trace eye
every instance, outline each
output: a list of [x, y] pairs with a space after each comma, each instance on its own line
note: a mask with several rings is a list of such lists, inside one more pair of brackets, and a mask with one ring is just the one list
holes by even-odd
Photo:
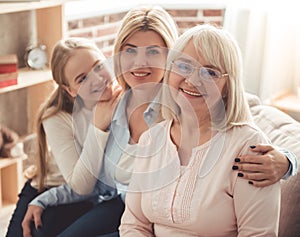
[[182, 61], [175, 61], [174, 63], [181, 73], [188, 74], [190, 74], [192, 72], [193, 68], [191, 65]]
[[99, 71], [103, 70], [104, 66], [102, 63], [98, 63], [100, 64], [95, 65], [93, 70], [95, 71], [93, 72], [101, 72]]
[[156, 49], [151, 49], [147, 51], [147, 54], [153, 55], [157, 55], [160, 54], [160, 51]]
[[200, 69], [200, 76], [205, 79], [215, 79], [219, 78], [219, 73], [215, 70], [210, 68], [202, 67]]
[[87, 75], [84, 75], [80, 77], [78, 81], [78, 84], [82, 83], [82, 82], [86, 81], [87, 77]]
[[137, 53], [137, 50], [134, 48], [127, 48], [126, 47], [125, 52], [129, 54], [133, 54]]

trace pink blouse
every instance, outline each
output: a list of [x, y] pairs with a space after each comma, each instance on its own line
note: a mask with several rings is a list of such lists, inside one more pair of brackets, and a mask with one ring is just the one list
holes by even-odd
[[135, 166], [131, 181], [126, 198], [126, 208], [121, 221], [120, 232], [121, 236], [130, 236], [134, 237], [141, 236], [175, 237], [204, 236], [216, 237], [245, 236], [277, 236], [278, 230], [280, 203], [280, 188], [279, 183], [263, 188], [256, 188], [249, 184], [247, 180], [237, 177], [237, 171], [232, 170], [234, 158], [242, 154], [249, 153], [248, 146], [260, 143], [269, 143], [261, 131], [251, 125], [237, 126], [227, 132], [220, 132], [208, 142], [193, 149], [188, 166], [181, 166], [176, 147], [170, 139], [170, 121], [164, 121], [150, 129], [141, 136], [138, 149], [135, 155]]

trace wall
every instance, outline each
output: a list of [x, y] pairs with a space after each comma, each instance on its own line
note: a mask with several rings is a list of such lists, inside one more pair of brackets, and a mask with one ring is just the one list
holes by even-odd
[[[70, 15], [66, 17], [67, 25], [66, 34], [67, 36], [86, 37], [94, 40], [107, 56], [110, 56], [112, 51], [112, 45], [113, 45], [117, 30], [123, 17], [127, 13], [127, 9], [124, 10], [120, 9], [117, 13], [116, 11], [109, 13], [102, 12], [94, 13], [92, 17], [89, 17], [85, 14], [81, 14], [78, 16], [74, 16]], [[173, 17], [177, 24], [180, 33], [181, 33], [188, 28], [198, 24], [208, 23], [212, 23], [218, 25], [222, 25], [225, 8], [223, 7], [218, 7], [214, 8], [210, 7], [207, 10], [204, 6], [202, 9], [202, 7], [191, 9], [178, 8], [170, 6], [166, 9]]]

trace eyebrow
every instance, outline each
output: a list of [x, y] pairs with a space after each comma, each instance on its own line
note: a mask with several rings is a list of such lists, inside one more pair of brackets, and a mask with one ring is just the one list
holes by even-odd
[[133, 44], [128, 43], [126, 44], [122, 47], [126, 47], [127, 45], [127, 47], [140, 48], [146, 48], [148, 49], [151, 48], [149, 49], [154, 48], [163, 48], [161, 46], [157, 45], [144, 46], [140, 47]]
[[[87, 75], [90, 71], [87, 73], [82, 73], [76, 76], [74, 80], [75, 83], [77, 83], [80, 78], [85, 75]], [[97, 61], [93, 64], [91, 69], [93, 69], [94, 66], [100, 62], [102, 61], [99, 59], [97, 60], [95, 60]]]

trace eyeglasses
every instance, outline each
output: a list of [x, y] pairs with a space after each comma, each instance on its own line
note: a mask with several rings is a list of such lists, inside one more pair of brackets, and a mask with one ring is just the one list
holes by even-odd
[[179, 59], [178, 60], [174, 60], [172, 63], [175, 67], [175, 72], [185, 77], [190, 77], [193, 73], [195, 69], [198, 69], [198, 76], [202, 79], [208, 81], [216, 81], [221, 78], [229, 75], [226, 73], [223, 74], [219, 71], [218, 70], [203, 66], [199, 67], [196, 67], [191, 64]]

